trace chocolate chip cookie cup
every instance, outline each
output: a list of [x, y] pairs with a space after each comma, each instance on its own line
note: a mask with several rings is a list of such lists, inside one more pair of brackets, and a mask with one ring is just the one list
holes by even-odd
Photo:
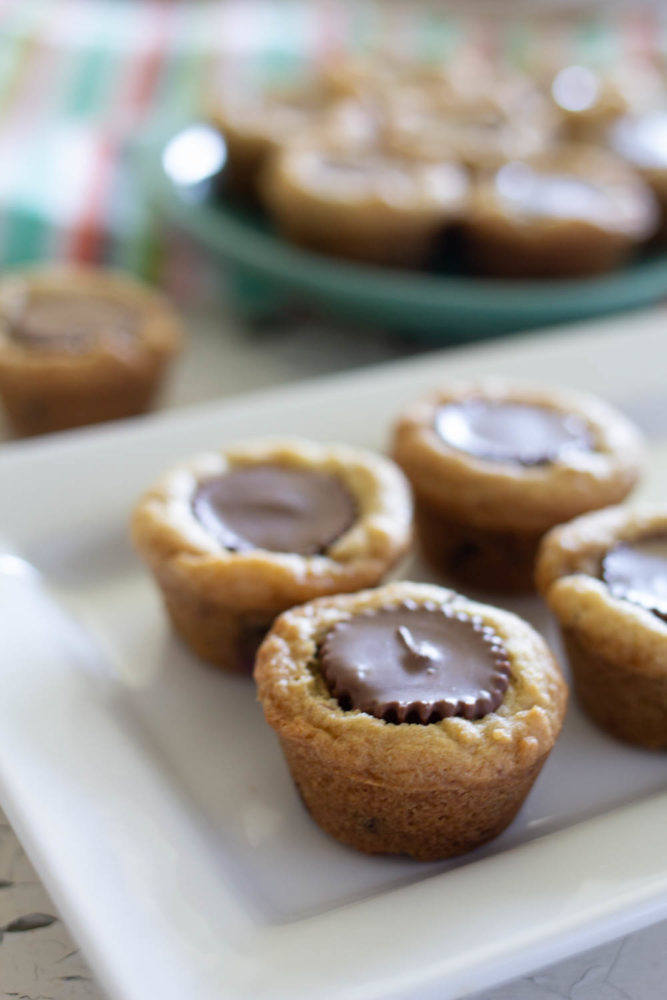
[[195, 457], [171, 470], [138, 504], [132, 518], [133, 543], [155, 576], [175, 629], [199, 657], [224, 669], [250, 672], [256, 648], [278, 613], [321, 595], [353, 591], [378, 584], [405, 552], [411, 540], [412, 503], [409, 487], [399, 469], [387, 459], [360, 449], [288, 439], [255, 442]]
[[47, 268], [9, 274], [0, 280], [0, 394], [12, 427], [18, 435], [33, 435], [132, 416], [149, 408], [164, 378], [168, 364], [180, 348], [183, 328], [174, 310], [160, 294], [126, 275], [94, 268]]
[[618, 507], [583, 516], [548, 533], [541, 546], [537, 564], [537, 585], [560, 623], [580, 703], [593, 721], [616, 738], [647, 748], [667, 750], [667, 505], [654, 506]]
[[475, 588], [501, 592], [526, 592], [533, 589], [534, 562], [539, 542], [545, 531], [584, 512], [622, 501], [637, 482], [644, 453], [640, 435], [623, 415], [599, 399], [565, 390], [517, 384], [499, 379], [450, 383], [429, 397], [409, 405], [397, 421], [392, 455], [405, 472], [415, 491], [417, 527], [424, 555], [435, 567]]
[[368, 853], [408, 854], [419, 860], [442, 859], [467, 852], [500, 834], [514, 818], [556, 741], [566, 708], [567, 687], [545, 642], [526, 622], [507, 612], [474, 602], [441, 587], [401, 581], [371, 591], [320, 599], [280, 615], [258, 652], [254, 675], [267, 721], [276, 730], [293, 778], [311, 816], [325, 831], [343, 843]]

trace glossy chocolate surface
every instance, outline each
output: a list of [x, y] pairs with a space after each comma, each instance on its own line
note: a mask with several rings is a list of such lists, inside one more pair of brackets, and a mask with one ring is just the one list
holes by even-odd
[[435, 417], [435, 430], [445, 443], [472, 456], [492, 461], [512, 462], [524, 465], [536, 465], [550, 463], [566, 457], [573, 450], [583, 451], [591, 450], [593, 443], [591, 435], [585, 423], [579, 417], [538, 405], [500, 400], [469, 399], [440, 406]]
[[268, 464], [233, 467], [221, 476], [205, 481], [198, 486], [192, 501], [193, 511], [202, 526], [226, 548], [236, 551], [256, 549], [305, 555], [322, 553], [354, 524], [357, 514], [355, 501], [339, 477], [313, 470]]
[[606, 553], [602, 563], [602, 574], [613, 595], [642, 606], [662, 618], [667, 619], [667, 533], [620, 543]]
[[508, 655], [499, 637], [480, 620], [435, 604], [418, 605], [407, 601], [399, 606], [369, 611], [337, 624], [326, 636], [320, 648], [320, 667], [327, 685], [344, 709], [357, 709], [389, 722], [427, 724], [455, 714], [473, 720], [494, 711], [501, 703], [509, 682], [510, 670]]

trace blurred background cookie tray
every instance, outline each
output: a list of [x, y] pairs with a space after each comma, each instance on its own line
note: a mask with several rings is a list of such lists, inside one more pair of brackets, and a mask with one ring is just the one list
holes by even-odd
[[225, 153], [217, 131], [202, 121], [157, 132], [142, 146], [138, 159], [142, 185], [152, 203], [155, 217], [189, 239], [188, 253], [199, 253], [214, 285], [227, 281], [238, 310], [251, 320], [271, 322], [305, 309], [319, 314], [339, 316], [359, 324], [442, 343], [483, 337], [611, 313], [649, 304], [664, 299], [667, 288], [667, 254], [659, 249], [648, 249], [627, 265], [601, 276], [561, 279], [511, 280], [454, 273], [451, 255], [430, 272], [375, 266], [342, 260], [293, 245], [278, 235], [260, 212], [241, 206], [218, 192], [216, 177]]

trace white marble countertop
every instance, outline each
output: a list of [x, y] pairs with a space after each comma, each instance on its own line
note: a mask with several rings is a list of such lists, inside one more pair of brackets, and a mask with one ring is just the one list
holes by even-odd
[[[295, 328], [248, 333], [216, 314], [198, 317], [187, 352], [163, 401], [164, 407], [175, 407], [330, 372], [407, 356], [421, 349], [415, 344], [368, 333], [303, 324]], [[0, 812], [0, 1000], [101, 1000], [103, 995], [30, 864], [11, 827]], [[570, 1000], [660, 1000], [667, 997], [667, 920], [644, 930], [570, 958], [554, 966], [477, 995], [476, 1000], [551, 1000], [555, 997]], [[4, 432], [0, 423], [0, 441]]]

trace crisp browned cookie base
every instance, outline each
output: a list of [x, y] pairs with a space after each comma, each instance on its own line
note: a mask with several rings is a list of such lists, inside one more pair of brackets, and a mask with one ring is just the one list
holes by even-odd
[[54, 371], [47, 379], [41, 371], [32, 377], [24, 372], [14, 377], [10, 372], [5, 372], [2, 381], [2, 396], [8, 422], [18, 436], [32, 436], [125, 418], [142, 413], [149, 409], [160, 387], [168, 359], [155, 358], [140, 371], [129, 371], [123, 366], [114, 367], [111, 360], [105, 373], [96, 373], [93, 380], [82, 380], [81, 372], [74, 373]]
[[281, 607], [245, 612], [226, 606], [220, 602], [184, 588], [178, 581], [169, 579], [169, 573], [156, 568], [155, 575], [160, 587], [164, 605], [174, 630], [196, 656], [210, 664], [232, 672], [251, 674], [256, 652]]
[[618, 739], [651, 749], [667, 749], [667, 673], [662, 677], [641, 675], [621, 662], [615, 662], [587, 647], [574, 629], [563, 629], [563, 636], [578, 698], [586, 712], [595, 723]]
[[357, 212], [351, 220], [340, 217], [340, 209], [338, 206], [339, 217], [324, 224], [320, 218], [313, 219], [307, 213], [292, 209], [276, 219], [281, 232], [287, 240], [311, 251], [355, 261], [391, 266], [414, 268], [421, 266], [428, 258], [433, 249], [438, 233], [431, 228], [425, 231], [419, 228], [413, 232], [405, 221], [399, 223], [391, 230], [380, 231], [370, 225], [368, 229], [361, 229]]
[[487, 220], [478, 224], [471, 219], [466, 230], [466, 251], [476, 272], [501, 278], [514, 279], [537, 278], [565, 278], [591, 276], [605, 273], [621, 265], [632, 254], [633, 246], [623, 234], [589, 231], [573, 222], [569, 223], [569, 234], [566, 225], [545, 222], [538, 230], [512, 230], [496, 220]]
[[549, 754], [544, 754], [523, 772], [503, 782], [483, 781], [472, 786], [468, 780], [456, 781], [450, 778], [437, 787], [419, 790], [410, 775], [404, 775], [404, 784], [391, 785], [366, 781], [340, 771], [335, 747], [328, 758], [321, 755], [314, 759], [310, 747], [301, 741], [282, 738], [281, 745], [293, 779], [307, 808], [315, 821], [329, 834], [341, 842], [366, 853], [405, 854], [421, 861], [444, 859], [465, 853], [496, 837], [512, 822]]
[[540, 533], [478, 528], [442, 514], [416, 497], [415, 513], [417, 534], [423, 556], [433, 567], [469, 587], [501, 593], [531, 593], [534, 589], [534, 562], [541, 537]]

